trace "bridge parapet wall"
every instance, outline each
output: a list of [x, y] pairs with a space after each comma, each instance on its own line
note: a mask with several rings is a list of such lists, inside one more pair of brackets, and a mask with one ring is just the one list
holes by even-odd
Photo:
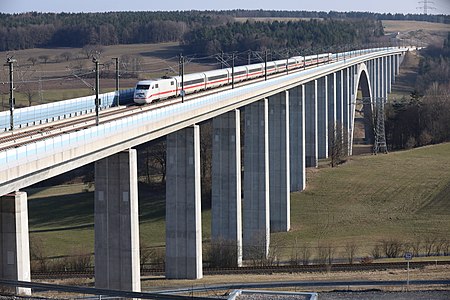
[[[14, 110], [14, 128], [20, 128], [34, 125], [41, 124], [72, 117], [94, 112], [95, 110], [95, 95], [91, 96], [83, 97], [34, 106], [21, 108]], [[116, 92], [110, 92], [99, 95], [99, 100], [101, 98], [100, 109], [105, 109], [116, 105], [117, 101], [117, 97]], [[4, 111], [0, 113], [0, 131], [6, 131], [10, 129], [10, 111]], [[134, 88], [131, 89], [121, 90], [119, 96], [121, 104], [127, 104], [132, 103], [133, 99]]]

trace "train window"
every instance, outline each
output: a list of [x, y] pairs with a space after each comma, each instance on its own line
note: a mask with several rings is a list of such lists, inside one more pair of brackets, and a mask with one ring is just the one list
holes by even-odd
[[249, 70], [249, 73], [252, 73], [257, 71], [261, 71], [263, 69], [261, 68], [257, 68]]
[[292, 65], [296, 63], [294, 62], [289, 62], [290, 63], [287, 65]]
[[246, 74], [246, 73], [245, 69], [244, 71], [236, 72], [234, 73], [235, 77], [237, 75], [241, 75]]
[[156, 83], [155, 88], [158, 88], [160, 86], [157, 84]]
[[204, 79], [202, 78], [200, 79], [192, 80], [184, 82], [184, 86], [191, 85], [201, 83], [205, 82], [204, 81]]
[[171, 83], [171, 86], [175, 85], [174, 84], [173, 80]]
[[141, 85], [143, 84], [139, 85], [139, 84], [136, 86], [136, 90], [148, 90], [150, 87], [150, 85]]
[[275, 66], [268, 66], [267, 69], [271, 69], [275, 68]]
[[227, 78], [228, 74], [220, 74], [222, 75], [218, 75], [209, 77], [208, 78], [209, 81], [214, 80], [225, 78]]

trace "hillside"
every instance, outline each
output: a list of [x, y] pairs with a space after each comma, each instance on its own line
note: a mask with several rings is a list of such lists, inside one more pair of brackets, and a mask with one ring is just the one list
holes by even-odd
[[[325, 244], [330, 245], [335, 249], [335, 257], [345, 257], [344, 248], [349, 243], [355, 243], [358, 247], [357, 256], [367, 256], [380, 240], [394, 239], [404, 242], [424, 241], [431, 237], [437, 240], [448, 241], [450, 230], [450, 208], [448, 204], [450, 191], [450, 143], [382, 155], [352, 157], [349, 162], [336, 168], [329, 168], [327, 162], [322, 162], [321, 168], [308, 170], [307, 190], [291, 194], [291, 216], [292, 228], [289, 233], [272, 234], [273, 245], [278, 247], [281, 258], [288, 259], [292, 251], [292, 247], [309, 247], [312, 257], [317, 257], [318, 247]], [[79, 184], [62, 186], [45, 189], [26, 190], [29, 195], [29, 212], [32, 243], [40, 240], [46, 256], [71, 255], [80, 250], [93, 253], [93, 190], [86, 191], [86, 186]], [[164, 186], [157, 190], [141, 183], [139, 191], [140, 233], [142, 243], [149, 246], [160, 246], [164, 244]], [[202, 215], [204, 241], [208, 242], [210, 234], [210, 211], [204, 211]]]
[[359, 247], [358, 256], [370, 255], [374, 246], [382, 240], [394, 239], [404, 243], [424, 242], [427, 238], [448, 239], [450, 231], [450, 208], [448, 204], [450, 188], [450, 143], [391, 153], [387, 155], [352, 157], [350, 161], [341, 167], [310, 170], [307, 188], [304, 192], [291, 194], [292, 203], [291, 210], [293, 222], [292, 231], [285, 236], [278, 235], [284, 239], [292, 240], [296, 237], [308, 245], [313, 247], [325, 243], [330, 243], [342, 252], [347, 242], [355, 243]]

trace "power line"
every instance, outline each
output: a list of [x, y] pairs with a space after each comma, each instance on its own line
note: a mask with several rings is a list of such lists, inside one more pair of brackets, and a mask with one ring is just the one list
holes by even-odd
[[419, 9], [423, 10], [424, 15], [426, 15], [428, 14], [428, 10], [432, 10], [437, 8], [434, 7], [429, 5], [432, 4], [436, 4], [432, 1], [428, 0], [423, 0], [418, 2], [419, 4], [423, 4], [419, 7], [416, 8]]

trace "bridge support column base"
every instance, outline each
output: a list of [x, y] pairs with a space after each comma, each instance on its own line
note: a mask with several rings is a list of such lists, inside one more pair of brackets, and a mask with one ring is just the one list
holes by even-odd
[[167, 170], [166, 193], [166, 278], [177, 279], [199, 279], [203, 277], [202, 260], [201, 203], [200, 172], [200, 130], [198, 125], [194, 125], [177, 131], [167, 136]]
[[270, 211], [270, 228], [271, 232], [286, 232], [290, 230], [290, 166], [289, 145], [290, 141], [289, 120], [289, 92], [287, 91], [269, 97], [269, 155]]
[[306, 83], [305, 88], [305, 141], [305, 151], [306, 167], [318, 167], [318, 126], [317, 85], [317, 80], [315, 80], [310, 82]]
[[140, 275], [138, 208], [137, 169], [137, 155], [135, 149], [130, 149], [95, 162], [95, 287], [139, 292], [141, 290]]
[[244, 259], [263, 259], [268, 257], [270, 238], [269, 176], [269, 153], [268, 130], [268, 100], [264, 99], [246, 106], [245, 109], [245, 116], [244, 181], [243, 225], [243, 251]]
[[305, 138], [304, 95], [304, 85], [289, 90], [289, 137], [290, 135], [289, 142], [290, 152], [289, 156], [290, 162], [290, 192], [302, 191], [306, 186], [305, 161]]
[[[27, 194], [24, 192], [16, 192], [0, 197], [0, 278], [3, 279], [23, 281], [30, 281], [30, 265], [29, 242], [28, 220], [27, 199]], [[0, 291], [12, 292], [19, 295], [31, 295], [31, 289], [19, 287], [14, 288], [0, 287]]]
[[212, 216], [212, 228], [211, 237], [215, 252], [221, 259], [228, 258], [237, 266], [242, 266], [242, 228], [241, 187], [241, 153], [240, 130], [240, 110], [235, 110], [213, 118], [212, 185], [212, 206], [211, 210]]

